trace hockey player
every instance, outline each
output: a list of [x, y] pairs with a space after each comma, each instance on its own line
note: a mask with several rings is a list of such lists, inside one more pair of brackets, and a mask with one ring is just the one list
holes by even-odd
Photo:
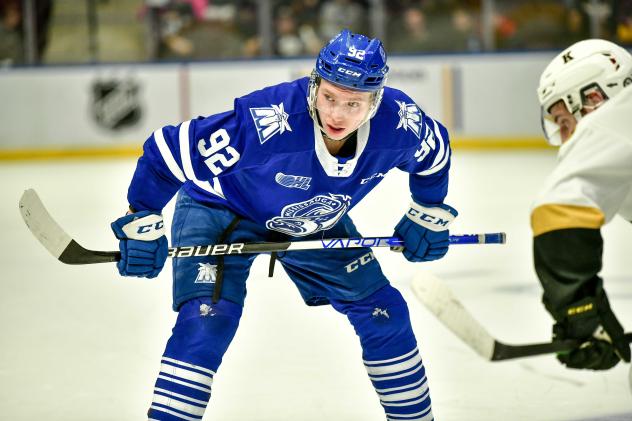
[[[409, 173], [412, 204], [394, 230], [405, 241], [404, 257], [413, 262], [439, 259], [448, 252], [448, 224], [458, 212], [442, 202], [447, 193], [450, 151], [447, 129], [424, 113], [404, 92], [384, 87], [388, 71], [382, 42], [344, 30], [321, 50], [311, 77], [268, 87], [234, 100], [234, 110], [157, 129], [146, 142], [128, 191], [130, 213], [111, 224], [119, 240], [122, 258], [117, 267], [123, 276], [156, 277], [165, 263], [167, 248], [161, 209], [178, 192], [171, 232], [172, 245], [202, 245], [215, 243], [271, 241], [360, 236], [347, 213], [395, 167]], [[360, 339], [364, 364], [388, 420], [433, 420], [427, 379], [403, 296], [390, 284], [369, 248], [347, 249], [289, 252], [276, 256], [308, 305], [329, 305], [346, 315]], [[201, 419], [210, 397], [213, 379], [237, 328], [244, 304], [247, 274], [256, 255], [239, 255], [173, 258], [173, 308], [179, 314], [163, 355], [149, 416], [150, 420]]]
[[630, 347], [621, 325], [610, 306], [601, 277], [603, 241], [599, 230], [617, 214], [632, 223], [632, 56], [624, 49], [608, 41], [593, 39], [575, 43], [554, 58], [542, 73], [538, 90], [544, 132], [550, 144], [559, 146], [558, 163], [533, 206], [531, 220], [534, 238], [533, 247], [535, 268], [544, 290], [543, 303], [555, 320], [553, 335], [555, 339], [578, 339], [583, 344], [571, 352], [558, 355], [558, 359], [567, 367], [600, 370], [610, 369], [621, 360], [630, 362]]

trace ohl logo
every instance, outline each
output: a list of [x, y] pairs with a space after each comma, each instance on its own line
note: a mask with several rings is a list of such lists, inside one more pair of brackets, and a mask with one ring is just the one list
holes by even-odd
[[311, 177], [291, 175], [287, 175], [282, 173], [283, 172], [278, 172], [275, 176], [275, 181], [279, 184], [285, 187], [290, 188], [298, 188], [304, 190], [308, 190], [310, 187]]
[[250, 108], [251, 115], [253, 119], [261, 145], [264, 143], [277, 133], [282, 134], [286, 131], [292, 131], [288, 121], [289, 115], [284, 110], [283, 102], [278, 105], [271, 105], [270, 107]]

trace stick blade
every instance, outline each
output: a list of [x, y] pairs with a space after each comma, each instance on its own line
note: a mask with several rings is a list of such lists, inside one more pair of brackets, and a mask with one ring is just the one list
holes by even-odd
[[24, 221], [31, 232], [46, 249], [58, 260], [61, 255], [73, 239], [64, 231], [50, 215], [44, 206], [38, 195], [34, 189], [27, 189], [20, 198], [19, 205], [20, 212]]
[[478, 321], [473, 318], [443, 281], [431, 273], [424, 271], [417, 273], [412, 282], [411, 287], [415, 295], [443, 324], [466, 344], [477, 352], [480, 356], [489, 361], [493, 360], [496, 343], [495, 339], [488, 333]]

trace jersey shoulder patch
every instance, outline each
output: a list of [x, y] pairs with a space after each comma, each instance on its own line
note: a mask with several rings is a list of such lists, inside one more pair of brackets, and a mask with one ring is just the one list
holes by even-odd
[[263, 144], [276, 134], [282, 134], [286, 131], [293, 131], [288, 121], [289, 117], [288, 112], [285, 112], [283, 102], [276, 104], [272, 104], [268, 107], [257, 107], [249, 108], [257, 133], [260, 143]]
[[295, 81], [267, 87], [249, 94], [238, 99], [235, 105], [242, 108], [244, 114], [251, 116], [260, 144], [266, 143], [273, 137], [287, 132], [291, 132], [296, 123], [295, 119], [307, 113], [306, 80], [300, 79]]
[[395, 129], [402, 129], [405, 131], [411, 131], [419, 140], [421, 137], [423, 122], [423, 114], [421, 110], [414, 102], [408, 103], [398, 100], [394, 100], [397, 104], [399, 108], [398, 114], [399, 118], [399, 122]]
[[415, 101], [403, 92], [393, 88], [385, 88], [382, 104], [379, 113], [386, 123], [398, 132], [405, 137], [412, 135], [419, 141], [424, 134], [424, 118], [425, 114]]

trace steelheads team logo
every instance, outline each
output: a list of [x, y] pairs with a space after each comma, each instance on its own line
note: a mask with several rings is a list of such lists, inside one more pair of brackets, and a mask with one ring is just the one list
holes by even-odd
[[281, 212], [281, 215], [273, 218], [266, 222], [266, 228], [295, 236], [303, 236], [331, 228], [346, 212], [350, 208], [351, 195], [330, 194], [326, 195], [318, 195], [306, 201], [292, 204], [285, 206]]
[[92, 90], [92, 113], [95, 120], [98, 125], [109, 130], [115, 131], [137, 124], [142, 115], [142, 111], [139, 99], [139, 95], [140, 87], [138, 83], [130, 79], [110, 79], [108, 80], [100, 80], [93, 83]]
[[292, 131], [288, 121], [289, 115], [285, 112], [283, 102], [278, 105], [271, 105], [270, 107], [250, 108], [250, 112], [257, 130], [257, 133], [261, 144], [264, 143], [277, 133], [281, 134], [286, 131]]
[[399, 107], [398, 113], [400, 120], [396, 129], [402, 128], [406, 131], [410, 129], [416, 136], [418, 138], [420, 138], [422, 125], [422, 115], [421, 111], [417, 105], [413, 103], [407, 104], [402, 101], [395, 100]]

